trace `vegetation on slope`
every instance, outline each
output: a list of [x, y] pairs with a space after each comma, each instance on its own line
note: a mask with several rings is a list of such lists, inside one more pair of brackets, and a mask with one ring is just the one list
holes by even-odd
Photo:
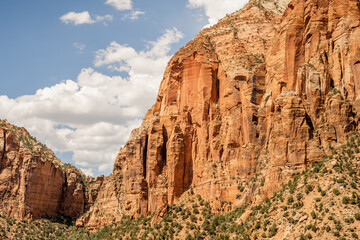
[[[306, 239], [358, 239], [360, 232], [359, 226], [360, 220], [360, 185], [359, 181], [360, 173], [360, 135], [356, 133], [349, 138], [348, 143], [328, 156], [324, 157], [323, 161], [314, 164], [308, 169], [297, 175], [270, 198], [265, 199], [261, 204], [244, 206], [223, 214], [218, 215], [213, 212], [209, 203], [197, 195], [168, 207], [161, 219], [157, 216], [143, 217], [135, 220], [125, 217], [120, 221], [95, 232], [90, 232], [87, 228], [77, 230], [73, 223], [66, 222], [60, 223], [44, 219], [31, 222], [20, 222], [4, 217], [0, 218], [0, 237], [14, 239], [169, 239]], [[223, 205], [231, 206], [230, 202]]]

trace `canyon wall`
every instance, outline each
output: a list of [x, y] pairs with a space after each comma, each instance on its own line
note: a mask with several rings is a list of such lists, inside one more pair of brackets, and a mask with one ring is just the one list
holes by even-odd
[[[175, 54], [167, 65], [155, 105], [148, 111], [140, 128], [134, 130], [128, 142], [120, 151], [116, 159], [112, 177], [116, 186], [117, 209], [124, 215], [138, 216], [158, 211], [167, 204], [172, 204], [188, 190], [201, 195], [217, 210], [223, 201], [231, 202], [233, 207], [248, 202], [258, 202], [270, 195], [297, 172], [318, 161], [334, 147], [344, 142], [348, 134], [356, 129], [358, 124], [359, 84], [360, 49], [359, 4], [358, 0], [318, 0], [268, 1], [251, 1], [241, 10], [225, 17], [214, 26], [203, 30], [189, 43]], [[258, 192], [259, 184], [255, 183], [239, 195], [239, 189], [252, 177], [261, 177], [265, 190]], [[87, 225], [95, 225], [94, 216], [87, 219]]]
[[[5, 128], [0, 129], [0, 145], [3, 146], [0, 176], [1, 212], [21, 217], [60, 213], [69, 216], [78, 217], [77, 226], [88, 226], [92, 229], [117, 221], [124, 215], [135, 217], [161, 211], [166, 205], [174, 203], [186, 193], [199, 194], [210, 203], [215, 213], [225, 201], [230, 209], [246, 203], [257, 203], [269, 196], [297, 173], [331, 152], [333, 148], [345, 142], [347, 135], [357, 129], [360, 99], [360, 9], [358, 0], [288, 0], [251, 0], [243, 9], [227, 16], [212, 27], [203, 30], [190, 42], [176, 53], [168, 63], [155, 104], [147, 113], [141, 126], [133, 131], [128, 142], [119, 152], [111, 176], [84, 179], [80, 172], [72, 168], [66, 168], [51, 155], [30, 154], [13, 133]], [[261, 179], [252, 182], [248, 185], [250, 179]]]
[[20, 219], [34, 219], [46, 216], [58, 216], [62, 215], [74, 218], [81, 216], [85, 210], [87, 199], [86, 188], [84, 184], [85, 178], [80, 171], [67, 164], [64, 164], [56, 158], [52, 151], [32, 138], [24, 128], [19, 128], [0, 120], [0, 152], [1, 156], [0, 169], [0, 215], [11, 216]]

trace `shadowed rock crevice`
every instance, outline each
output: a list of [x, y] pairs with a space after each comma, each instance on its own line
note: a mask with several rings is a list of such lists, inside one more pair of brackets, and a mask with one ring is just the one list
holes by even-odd
[[166, 129], [165, 126], [162, 126], [162, 137], [163, 139], [161, 151], [161, 168], [160, 172], [162, 172], [162, 169], [166, 166], [167, 162], [167, 148], [168, 138], [168, 134]]
[[145, 140], [145, 146], [143, 148], [143, 157], [142, 155], [143, 161], [143, 178], [146, 179], [147, 173], [147, 161], [148, 145], [148, 137], [149, 139], [148, 135], [146, 135]]
[[6, 130], [3, 130], [3, 147], [1, 161], [0, 165], [1, 164], [4, 162], [4, 158], [6, 151]]
[[313, 139], [315, 130], [311, 119], [309, 115], [306, 112], [305, 116], [306, 124], [308, 125], [309, 129], [309, 139]]

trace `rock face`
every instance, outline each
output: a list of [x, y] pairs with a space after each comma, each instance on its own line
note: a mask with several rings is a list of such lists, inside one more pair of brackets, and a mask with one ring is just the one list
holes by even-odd
[[[129, 141], [120, 151], [116, 159], [112, 176], [118, 184], [116, 194], [118, 201], [117, 208], [121, 214], [136, 216], [157, 211], [167, 204], [172, 204], [186, 191], [190, 189], [212, 203], [215, 210], [221, 201], [230, 201], [236, 206], [250, 201], [255, 202], [269, 196], [298, 171], [321, 159], [333, 147], [345, 141], [347, 135], [358, 127], [357, 108], [359, 104], [360, 82], [360, 27], [359, 2], [355, 0], [310, 0], [270, 1], [252, 1], [242, 10], [227, 16], [216, 25], [200, 32], [197, 37], [174, 55], [167, 66], [155, 105], [148, 111], [141, 127], [133, 131]], [[239, 197], [239, 186], [252, 177], [263, 175], [265, 191], [255, 195], [258, 185], [251, 186]]]
[[1, 120], [0, 125], [0, 144], [1, 148], [0, 177], [0, 211], [1, 215], [12, 216], [21, 219], [32, 219], [44, 216], [54, 216], [63, 215], [75, 218], [83, 214], [85, 205], [85, 189], [83, 176], [79, 170], [64, 164], [56, 158], [52, 151], [32, 138], [25, 129], [13, 126]]
[[[198, 194], [211, 203], [215, 212], [225, 200], [235, 206], [250, 202], [257, 203], [269, 196], [299, 171], [318, 161], [334, 147], [345, 142], [347, 135], [357, 128], [360, 105], [360, 9], [358, 0], [292, 0], [251, 0], [244, 9], [227, 16], [216, 25], [200, 32], [195, 39], [179, 50], [168, 63], [155, 104], [147, 113], [141, 126], [133, 131], [128, 142], [118, 153], [112, 175], [89, 180], [86, 185], [75, 169], [63, 170], [60, 165], [41, 156], [29, 154], [10, 131], [2, 129], [0, 146], [3, 146], [0, 177], [1, 211], [23, 217], [60, 212], [70, 216], [78, 216], [85, 213], [77, 222], [78, 227], [86, 225], [93, 229], [118, 220], [125, 214], [135, 217], [165, 210], [167, 204], [173, 204], [187, 192]], [[251, 179], [261, 177], [262, 191], [255, 180], [252, 185], [242, 186]]]

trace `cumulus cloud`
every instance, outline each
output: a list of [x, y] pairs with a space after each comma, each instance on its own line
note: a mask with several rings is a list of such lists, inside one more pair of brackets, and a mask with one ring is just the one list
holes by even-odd
[[[150, 47], [145, 51], [136, 52], [133, 48], [126, 45], [121, 45], [113, 41], [106, 49], [102, 49], [97, 52], [94, 64], [97, 67], [107, 65], [109, 69], [120, 71], [128, 71], [130, 74], [134, 72], [143, 74], [147, 74], [155, 69], [159, 72], [159, 68], [163, 68], [168, 58], [167, 53], [170, 51], [172, 43], [177, 42], [184, 36], [178, 29], [174, 28], [170, 30], [166, 30], [164, 34], [158, 39], [154, 42], [148, 42]], [[156, 64], [152, 65], [148, 65], [150, 61]]]
[[120, 76], [108, 76], [90, 67], [82, 69], [76, 80], [67, 80], [52, 86], [37, 90], [34, 95], [26, 95], [13, 99], [0, 95], [0, 117], [8, 119], [13, 124], [26, 127], [31, 134], [35, 136], [56, 152], [73, 152], [73, 160], [76, 165], [84, 169], [87, 174], [110, 173], [115, 157], [120, 147], [126, 143], [132, 129], [139, 126], [146, 111], [155, 101], [157, 91], [167, 62], [170, 58], [169, 51], [172, 44], [180, 40], [183, 34], [176, 29], [172, 29], [167, 31], [154, 42], [148, 42], [149, 47], [141, 51], [137, 51], [131, 47], [112, 42], [109, 46], [97, 52], [94, 63], [95, 67], [106, 66], [111, 69], [128, 72], [128, 77], [124, 78]]
[[123, 10], [131, 10], [132, 8], [132, 1], [130, 0], [108, 0], [104, 3], [111, 6], [112, 6], [118, 10], [122, 11]]
[[110, 15], [99, 16], [95, 16], [95, 20], [91, 17], [88, 11], [84, 11], [82, 12], [77, 13], [75, 12], [70, 12], [60, 17], [60, 20], [66, 24], [82, 25], [83, 24], [92, 24], [98, 22], [102, 22], [106, 25], [106, 21], [111, 21], [113, 17]]
[[71, 23], [75, 25], [88, 24], [96, 23], [95, 22], [91, 17], [88, 11], [83, 11], [85, 12], [80, 12], [78, 13], [74, 12], [70, 12], [60, 17], [60, 20], [67, 24], [69, 24]]
[[128, 19], [133, 20], [137, 20], [139, 17], [140, 16], [145, 14], [145, 12], [136, 10], [137, 11], [133, 11], [128, 14], [125, 14], [123, 18], [121, 19], [125, 20]]
[[222, 18], [228, 14], [240, 9], [249, 1], [247, 0], [224, 0], [220, 1], [216, 0], [188, 0], [188, 7], [193, 8], [203, 8], [206, 16], [207, 16], [209, 24], [206, 26], [211, 26], [217, 23], [218, 20]]

